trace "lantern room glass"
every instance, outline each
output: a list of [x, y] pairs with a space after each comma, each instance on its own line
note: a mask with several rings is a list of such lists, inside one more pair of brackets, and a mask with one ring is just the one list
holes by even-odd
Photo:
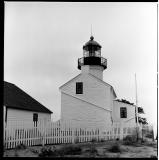
[[96, 50], [94, 49], [85, 50], [84, 48], [83, 52], [83, 56], [86, 57], [101, 57], [101, 49]]

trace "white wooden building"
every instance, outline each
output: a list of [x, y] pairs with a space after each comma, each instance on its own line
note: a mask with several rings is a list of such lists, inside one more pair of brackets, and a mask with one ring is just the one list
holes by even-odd
[[18, 87], [12, 83], [4, 82], [4, 97], [3, 106], [4, 110], [3, 111], [4, 119], [4, 123], [5, 127], [10, 121], [10, 123], [25, 122], [31, 122], [32, 124], [33, 120], [35, 122], [41, 120], [50, 121], [52, 112], [29, 95]]
[[83, 46], [83, 57], [78, 59], [78, 67], [81, 71], [81, 73], [63, 85], [59, 88], [61, 92], [61, 120], [65, 121], [66, 120], [71, 120], [75, 122], [81, 122], [87, 126], [101, 127], [105, 127], [114, 123], [119, 123], [123, 122], [126, 123], [130, 123], [131, 125], [135, 125], [135, 106], [120, 102], [114, 100], [117, 98], [117, 97], [113, 87], [109, 84], [103, 81], [103, 72], [107, 67], [107, 59], [101, 57], [101, 45], [95, 41], [93, 36], [91, 36], [89, 41]]

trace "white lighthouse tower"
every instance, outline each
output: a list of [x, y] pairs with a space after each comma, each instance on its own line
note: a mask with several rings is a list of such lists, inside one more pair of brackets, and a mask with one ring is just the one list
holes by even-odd
[[93, 36], [91, 36], [89, 41], [83, 46], [83, 57], [78, 59], [78, 67], [81, 71], [81, 73], [63, 85], [59, 88], [61, 92], [61, 120], [70, 120], [76, 122], [84, 124], [87, 126], [91, 126], [98, 127], [110, 125], [112, 123], [112, 119], [113, 101], [116, 97], [115, 91], [112, 86], [107, 83], [103, 81], [103, 72], [107, 67], [107, 60], [101, 56], [101, 45], [95, 41]]

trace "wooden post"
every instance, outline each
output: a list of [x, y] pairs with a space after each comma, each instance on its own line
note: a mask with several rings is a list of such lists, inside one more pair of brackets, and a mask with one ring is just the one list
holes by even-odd
[[120, 127], [120, 140], [123, 140], [123, 124], [121, 122]]
[[72, 135], [72, 143], [75, 143], [75, 126], [73, 125], [71, 125]]
[[46, 145], [45, 144], [45, 126], [43, 121], [42, 123], [42, 146]]

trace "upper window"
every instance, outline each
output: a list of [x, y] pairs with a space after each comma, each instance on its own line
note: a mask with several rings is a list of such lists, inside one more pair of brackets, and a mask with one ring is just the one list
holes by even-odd
[[83, 82], [76, 82], [76, 94], [83, 94]]
[[120, 117], [123, 118], [127, 118], [127, 108], [125, 107], [121, 107], [120, 110]]
[[33, 121], [36, 122], [38, 121], [38, 115], [39, 114], [35, 113], [33, 115]]

